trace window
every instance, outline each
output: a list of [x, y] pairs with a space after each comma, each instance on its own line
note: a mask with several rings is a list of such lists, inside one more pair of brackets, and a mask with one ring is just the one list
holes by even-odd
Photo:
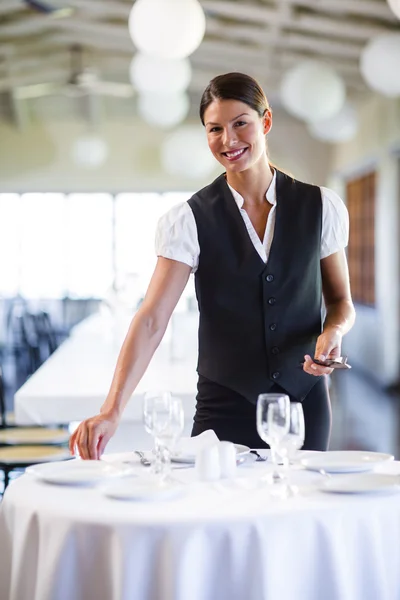
[[[157, 220], [175, 204], [188, 199], [192, 193], [144, 194], [120, 194], [115, 197], [106, 193], [91, 194], [30, 193], [22, 195], [12, 194], [0, 194], [0, 296], [11, 297], [20, 294], [30, 299], [71, 297], [76, 298], [105, 298], [113, 285], [117, 287], [131, 287], [137, 299], [145, 293], [156, 262], [154, 243]], [[185, 290], [183, 300], [194, 293], [193, 282]]]
[[348, 248], [348, 259], [352, 294], [354, 302], [370, 306], [375, 306], [375, 202], [376, 174], [374, 172], [348, 182], [346, 192], [350, 223], [350, 236]]

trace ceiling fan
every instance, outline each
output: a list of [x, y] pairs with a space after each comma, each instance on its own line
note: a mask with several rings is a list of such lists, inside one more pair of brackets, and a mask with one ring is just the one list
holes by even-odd
[[65, 83], [48, 82], [21, 86], [15, 88], [14, 93], [16, 98], [21, 99], [33, 98], [61, 93], [70, 97], [79, 97], [91, 95], [100, 95], [124, 98], [132, 97], [134, 93], [133, 87], [129, 84], [101, 80], [96, 70], [83, 66], [83, 54], [81, 46], [75, 45], [71, 47], [71, 69], [70, 76]]

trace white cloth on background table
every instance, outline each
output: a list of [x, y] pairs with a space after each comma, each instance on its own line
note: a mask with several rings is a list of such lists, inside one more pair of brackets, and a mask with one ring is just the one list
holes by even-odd
[[[189, 481], [187, 495], [170, 501], [156, 502], [122, 502], [105, 498], [98, 489], [76, 488], [42, 484], [27, 474], [12, 482], [5, 494], [0, 513], [1, 558], [0, 563], [0, 598], [10, 600], [228, 600], [397, 600], [400, 595], [400, 495], [348, 496], [330, 495], [315, 491], [286, 501], [270, 500], [264, 487], [221, 491], [215, 484], [193, 483], [193, 468], [172, 472], [181, 479]], [[264, 463], [255, 463], [239, 471], [246, 483], [262, 474], [267, 467]], [[298, 471], [308, 485], [321, 481], [321, 474]], [[390, 464], [390, 469], [400, 473], [400, 462]]]
[[[185, 263], [192, 267], [192, 274], [198, 269], [200, 250], [198, 239], [196, 222], [192, 211], [187, 201], [174, 206], [164, 215], [160, 218], [157, 229], [155, 246], [157, 255]], [[332, 190], [321, 186], [322, 210], [321, 258], [324, 258], [346, 247], [348, 243], [349, 231], [349, 219], [347, 209], [340, 197]], [[259, 238], [246, 211], [242, 208], [244, 203], [243, 197], [235, 190], [229, 186], [245, 224], [253, 245], [264, 262], [267, 262], [275, 228], [276, 206], [276, 173], [266, 193], [266, 199], [272, 206], [269, 214], [265, 232], [263, 242]]]

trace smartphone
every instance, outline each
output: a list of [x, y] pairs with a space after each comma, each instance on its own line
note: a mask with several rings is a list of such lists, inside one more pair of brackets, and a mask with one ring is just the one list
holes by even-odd
[[351, 369], [351, 367], [347, 362], [347, 356], [345, 357], [339, 357], [335, 359], [327, 359], [324, 361], [319, 360], [314, 358], [313, 361], [316, 364], [326, 367], [336, 369]]

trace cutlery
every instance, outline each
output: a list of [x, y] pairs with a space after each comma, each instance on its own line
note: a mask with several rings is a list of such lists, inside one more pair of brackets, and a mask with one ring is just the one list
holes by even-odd
[[149, 467], [147, 466], [151, 466], [151, 461], [145, 457], [144, 452], [137, 450], [134, 451], [134, 452], [140, 459], [140, 463], [144, 466]]
[[256, 450], [250, 450], [251, 453], [257, 456], [256, 461], [257, 462], [261, 462], [269, 460], [267, 459], [269, 458], [265, 456], [261, 456]]

